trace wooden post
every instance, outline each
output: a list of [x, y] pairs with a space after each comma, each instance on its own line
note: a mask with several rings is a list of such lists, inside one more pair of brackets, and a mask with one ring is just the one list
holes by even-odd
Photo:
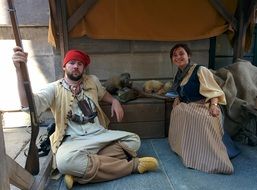
[[9, 177], [7, 165], [6, 156], [5, 145], [3, 132], [2, 121], [2, 113], [0, 110], [0, 161], [1, 159], [0, 166], [1, 170], [0, 175], [0, 189], [7, 190], [11, 189], [10, 188]]
[[235, 62], [237, 58], [243, 58], [244, 54], [246, 37], [246, 32], [249, 25], [251, 21], [252, 16], [256, 10], [257, 0], [246, 0], [248, 1], [242, 0], [238, 0], [237, 8], [236, 12], [234, 16], [231, 15], [224, 5], [221, 0], [209, 0], [210, 2], [214, 7], [223, 17], [233, 28], [235, 30], [235, 34], [233, 42], [233, 62]]
[[237, 27], [238, 29], [236, 33], [235, 38], [233, 49], [234, 50], [233, 57], [233, 61], [234, 61], [238, 58], [243, 58], [244, 54], [245, 47], [246, 35], [247, 28], [248, 28], [252, 18], [252, 16], [255, 12], [257, 3], [257, 0], [249, 0], [247, 1], [243, 0], [239, 0], [236, 14], [236, 17], [238, 21], [238, 25]]
[[209, 56], [209, 63], [208, 68], [213, 69], [215, 69], [215, 64], [216, 48], [216, 37], [211, 37], [210, 40]]
[[244, 23], [244, 19], [243, 2], [240, 0], [239, 0], [238, 11], [239, 11], [238, 16], [239, 14], [238, 22], [237, 31], [235, 35], [235, 40], [233, 50], [233, 62], [235, 62], [237, 58], [242, 58], [244, 53], [245, 40], [246, 30], [246, 23]]
[[69, 48], [68, 39], [67, 19], [67, 15], [66, 4], [67, 4], [66, 0], [57, 0], [57, 10], [58, 24], [58, 28], [59, 40], [61, 55], [61, 60], [63, 60], [66, 52], [67, 52]]
[[8, 170], [8, 172], [10, 183], [17, 187], [21, 189], [31, 189], [31, 187], [34, 182], [34, 177], [26, 170], [21, 166], [14, 160], [7, 155], [6, 154], [6, 159]]

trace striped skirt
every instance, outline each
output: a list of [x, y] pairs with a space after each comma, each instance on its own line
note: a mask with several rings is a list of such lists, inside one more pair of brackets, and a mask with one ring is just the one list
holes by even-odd
[[172, 150], [178, 154], [181, 158], [184, 165], [187, 167], [199, 170], [210, 173], [218, 173], [229, 174], [233, 173], [233, 167], [227, 153], [226, 148], [222, 141], [222, 137], [224, 133], [223, 128], [221, 125], [222, 116], [218, 117], [214, 117], [210, 116], [208, 108], [208, 104], [191, 103], [187, 104], [185, 103], [181, 103], [172, 110], [170, 119], [169, 138], [169, 142]]

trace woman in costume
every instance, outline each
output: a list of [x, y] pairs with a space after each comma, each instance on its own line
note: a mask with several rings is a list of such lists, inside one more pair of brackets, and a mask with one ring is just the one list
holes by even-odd
[[223, 141], [224, 131], [222, 121], [222, 114], [220, 106], [226, 104], [225, 94], [214, 79], [210, 70], [205, 67], [190, 62], [191, 55], [191, 51], [186, 44], [177, 44], [171, 49], [170, 54], [171, 62], [176, 65], [178, 69], [172, 89], [177, 95], [174, 101], [170, 119], [169, 138], [169, 142], [171, 149], [179, 155], [183, 163], [186, 167], [195, 169], [210, 173], [218, 173], [229, 174], [233, 173], [233, 166], [230, 160], [227, 149]]

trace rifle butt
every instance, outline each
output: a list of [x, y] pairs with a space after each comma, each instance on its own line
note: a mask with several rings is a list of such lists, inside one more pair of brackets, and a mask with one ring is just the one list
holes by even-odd
[[25, 168], [27, 171], [33, 175], [37, 175], [38, 174], [40, 169], [39, 166], [39, 162], [38, 147], [34, 144], [36, 143], [30, 143], [28, 154], [26, 161]]

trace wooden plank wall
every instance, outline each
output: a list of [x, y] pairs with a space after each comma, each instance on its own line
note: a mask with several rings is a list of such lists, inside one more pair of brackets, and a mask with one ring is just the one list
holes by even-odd
[[[87, 72], [90, 74], [94, 74], [104, 81], [113, 76], [118, 75], [124, 72], [129, 72], [133, 80], [133, 84], [139, 84], [139, 89], [145, 81], [153, 79], [162, 81], [164, 82], [173, 78], [177, 70], [175, 66], [171, 64], [170, 59], [169, 52], [175, 42], [140, 41], [126, 40], [94, 40], [83, 37], [84, 38], [70, 39], [69, 42], [70, 49], [79, 49], [85, 51], [90, 55], [92, 62]], [[125, 112], [124, 120], [118, 124], [114, 118], [112, 118], [109, 128], [116, 130], [123, 130], [137, 133], [142, 138], [161, 138], [167, 136], [168, 132], [169, 122], [171, 107], [171, 102], [150, 98], [140, 98], [122, 105]], [[200, 64], [208, 66], [209, 56], [209, 39], [203, 40], [186, 42], [192, 50], [193, 56], [192, 60]], [[103, 104], [102, 108], [110, 119], [110, 105]]]
[[[143, 41], [123, 40], [94, 40], [83, 37], [85, 38], [70, 39], [70, 49], [79, 49], [88, 52], [92, 60], [92, 64], [89, 66], [88, 73], [97, 75], [101, 80], [105, 80], [115, 75], [125, 72], [129, 72], [132, 78], [137, 80], [164, 79], [173, 78], [177, 68], [170, 63], [169, 52], [171, 48], [176, 42]], [[209, 53], [209, 39], [205, 40], [202, 40], [186, 42], [192, 50], [193, 54], [193, 58], [192, 60], [208, 67]]]
[[[88, 52], [91, 58], [92, 62], [87, 72], [90, 74], [95, 74], [103, 81], [113, 76], [118, 75], [124, 72], [129, 72], [133, 81], [133, 86], [135, 83], [137, 87], [141, 87], [145, 81], [153, 79], [163, 81], [171, 80], [175, 75], [177, 68], [170, 63], [169, 51], [175, 42], [136, 41], [122, 40], [94, 40], [86, 38], [82, 38], [78, 39], [70, 39], [70, 49], [79, 49]], [[123, 130], [137, 133], [142, 138], [159, 138], [166, 137], [168, 133], [169, 121], [172, 102], [150, 98], [140, 98], [121, 105], [124, 107], [125, 115], [121, 124], [116, 122], [115, 118], [111, 119], [110, 129], [119, 130]], [[196, 41], [186, 42], [192, 50], [193, 56], [192, 60], [200, 64], [208, 66], [209, 54], [209, 40]], [[101, 106], [110, 119], [110, 105], [104, 104]]]

